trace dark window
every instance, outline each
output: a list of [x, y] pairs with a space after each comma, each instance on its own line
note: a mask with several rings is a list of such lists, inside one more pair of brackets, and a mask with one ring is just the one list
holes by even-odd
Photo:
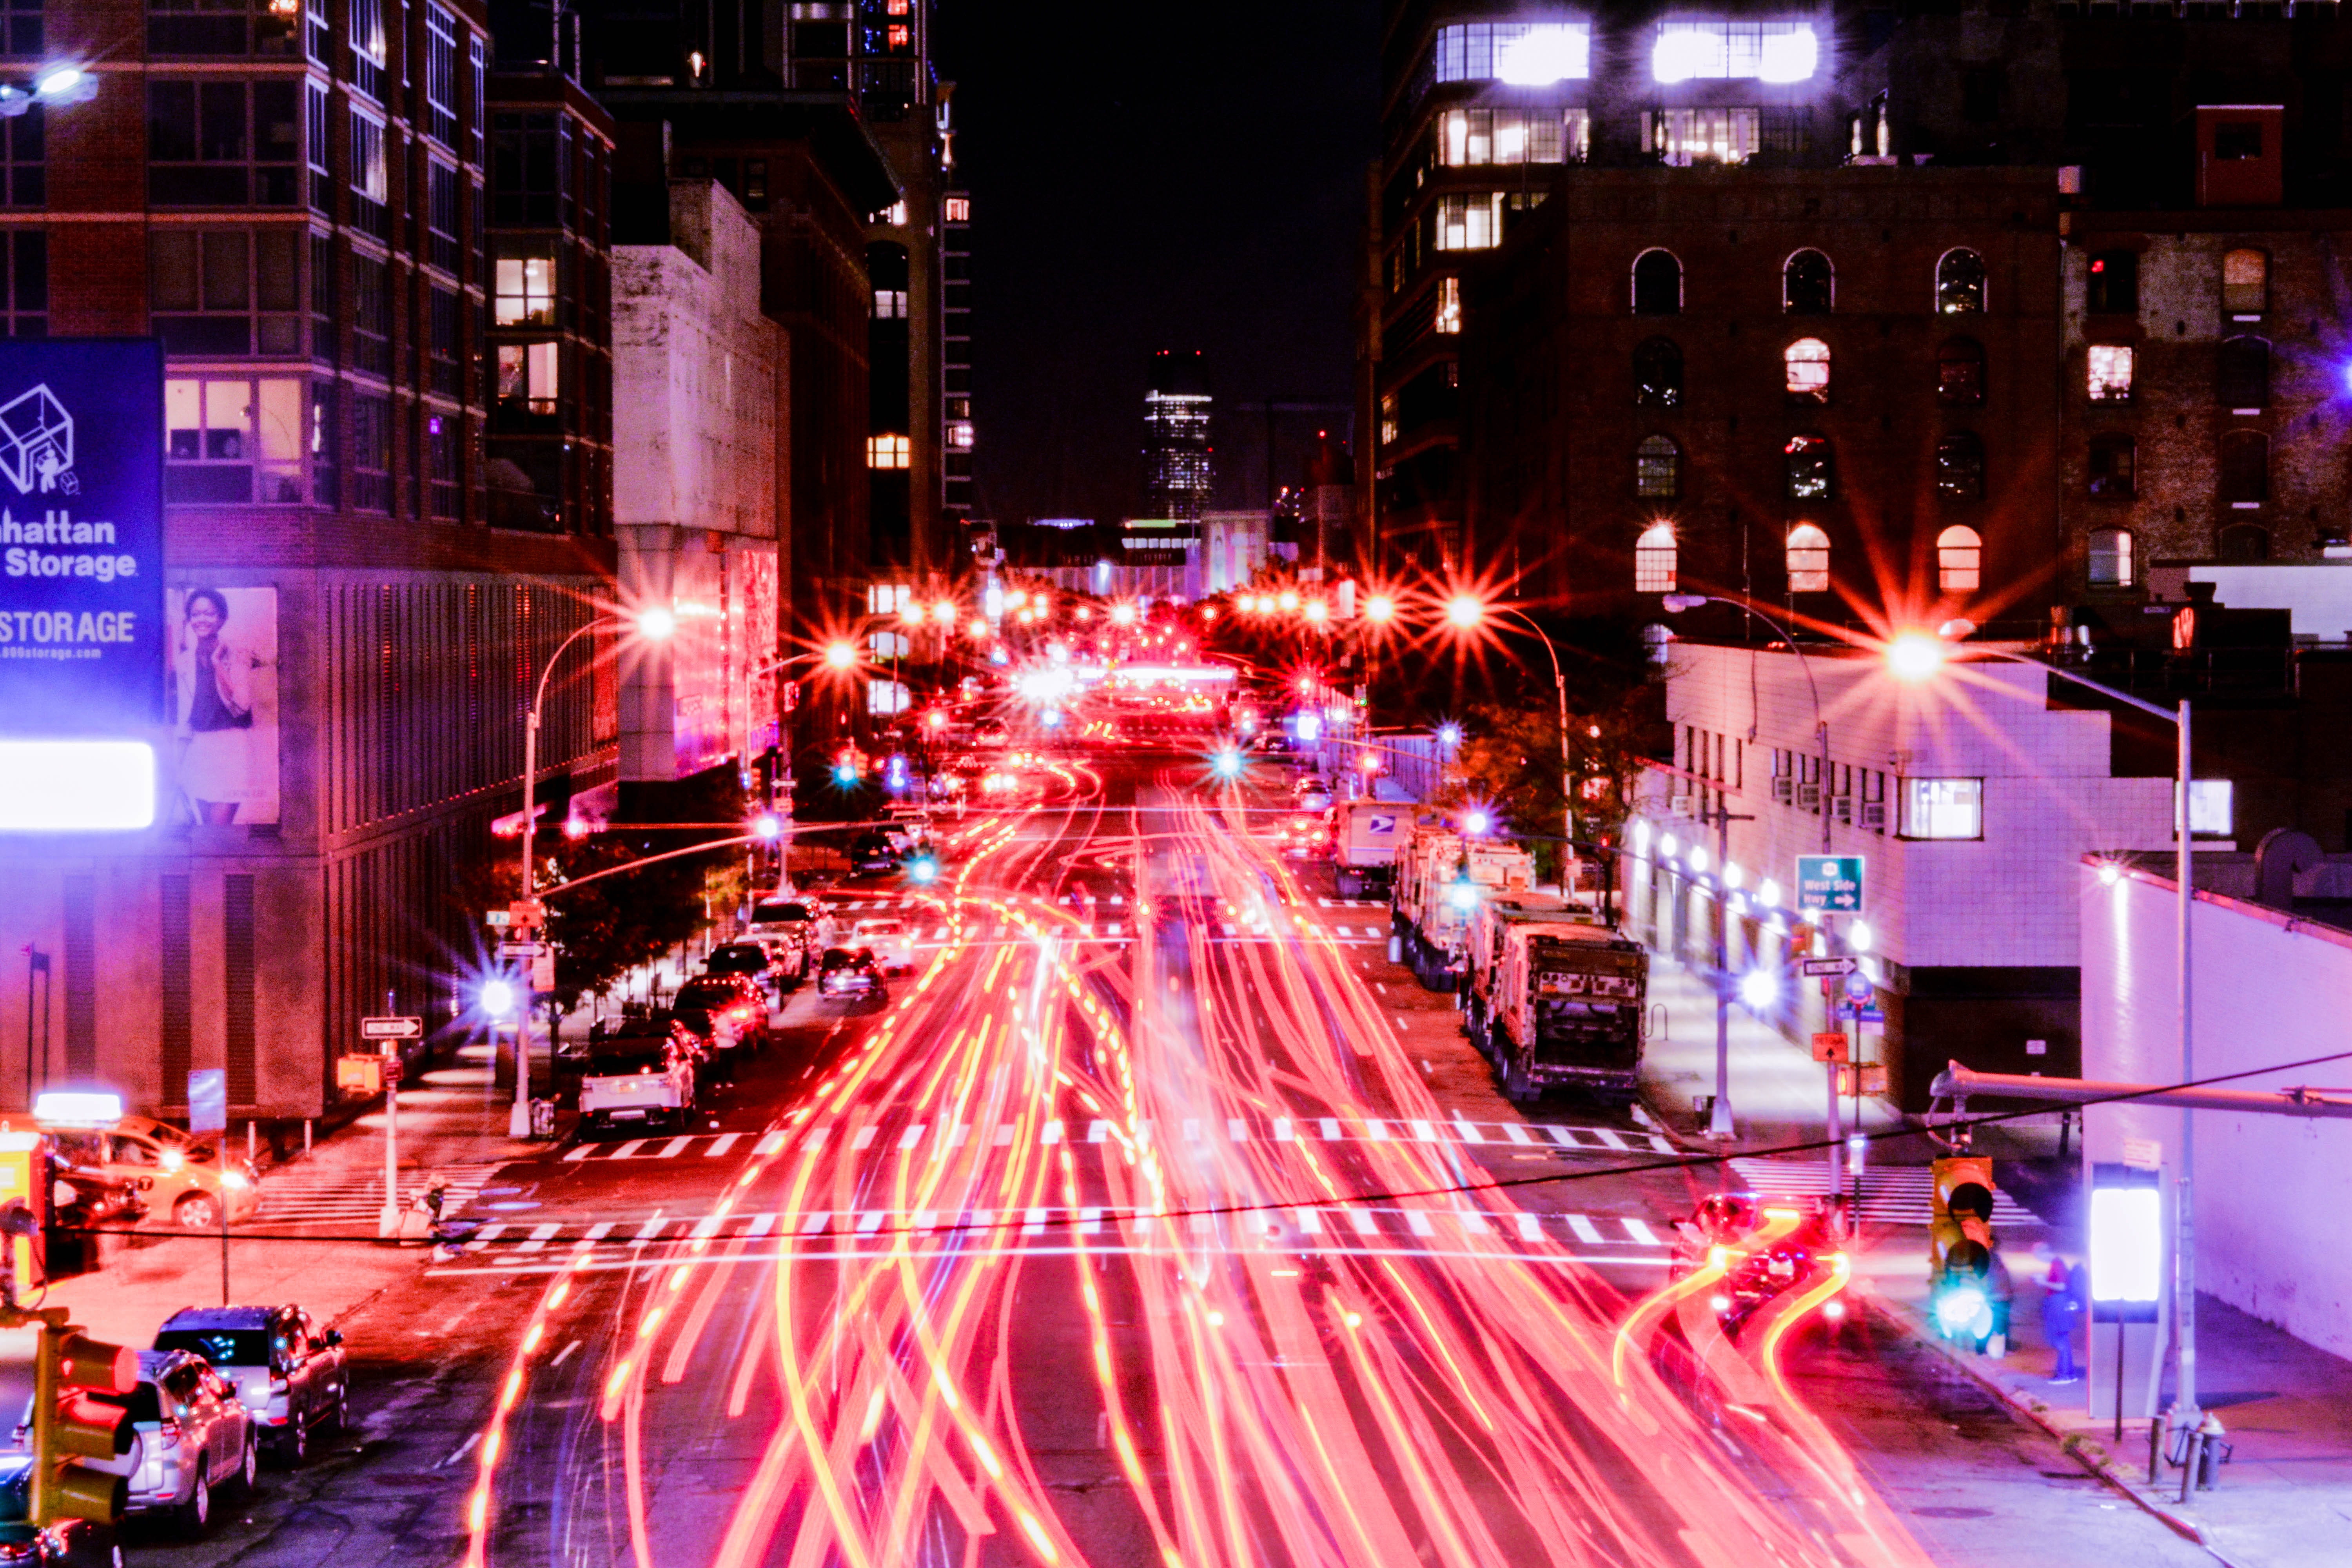
[[1978, 123], [1991, 122], [2000, 117], [2004, 84], [2004, 68], [2000, 63], [1964, 67], [1961, 79], [1961, 110], [1964, 120]]
[[0, 121], [0, 202], [12, 206], [40, 206], [46, 205], [45, 110], [40, 103], [32, 103], [16, 117]]
[[150, 294], [152, 328], [169, 353], [186, 356], [301, 353], [300, 236], [291, 230], [171, 227], [149, 231]]
[[456, 292], [436, 286], [429, 290], [429, 346], [431, 390], [451, 397], [462, 397], [461, 362], [461, 333], [462, 300]]
[[428, 412], [423, 416], [430, 508], [433, 517], [455, 520], [459, 514], [458, 417], [453, 414]]
[[565, 187], [557, 115], [501, 113], [494, 116], [490, 177], [493, 222], [501, 225], [554, 226], [559, 222]]
[[328, 381], [314, 381], [311, 384], [311, 471], [314, 500], [321, 506], [335, 507], [341, 503], [340, 468], [341, 465], [340, 425], [337, 416], [337, 384]]
[[2090, 445], [2087, 471], [2089, 494], [2099, 497], [2126, 500], [2136, 493], [2136, 441], [2126, 436], [2105, 436], [2094, 438]]
[[2259, 562], [2268, 559], [2270, 554], [2270, 535], [2267, 530], [2253, 524], [2237, 524], [2221, 529], [2218, 553], [2222, 561], [2236, 563]]
[[393, 446], [392, 405], [387, 397], [354, 393], [351, 398], [352, 424], [351, 459], [353, 481], [352, 503], [360, 510], [389, 511], [391, 503], [390, 467]]
[[1633, 309], [1636, 315], [1678, 315], [1682, 308], [1683, 273], [1679, 263], [1672, 254], [1659, 248], [1643, 252], [1634, 262], [1633, 272]]
[[1673, 439], [1662, 435], [1655, 435], [1643, 440], [1636, 450], [1635, 494], [1643, 499], [1673, 500], [1679, 496], [1681, 450]]
[[1784, 448], [1786, 497], [1791, 500], [1827, 500], [1833, 496], [1833, 470], [1832, 451], [1828, 438], [1815, 435], [1800, 435], [1790, 438]]
[[149, 81], [150, 203], [162, 206], [291, 205], [297, 198], [296, 167], [301, 139], [298, 110], [299, 84], [292, 81]]
[[5, 305], [6, 335], [21, 338], [47, 337], [48, 299], [47, 233], [39, 229], [18, 228], [0, 233], [0, 265], [5, 265], [5, 273], [0, 273], [0, 305]]
[[336, 328], [337, 273], [333, 238], [329, 236], [313, 234], [310, 238], [310, 308], [312, 315], [312, 352], [315, 359], [333, 363], [339, 353]]
[[[248, 52], [247, 0], [149, 0], [148, 47], [152, 55], [189, 57], [241, 56]], [[291, 29], [273, 19], [265, 23], [270, 39], [283, 40]], [[285, 52], [282, 42], [276, 52]]]
[[1986, 273], [1981, 257], [1976, 251], [1963, 247], [1948, 251], [1939, 259], [1937, 271], [1937, 311], [1946, 314], [1980, 312], [1986, 309]]
[[45, 0], [6, 0], [5, 10], [5, 51], [11, 56], [40, 56], [46, 53], [43, 11]]
[[2212, 153], [2216, 161], [2242, 161], [2261, 159], [2263, 155], [2263, 124], [2258, 121], [2222, 121], [2215, 125]]
[[426, 5], [427, 38], [425, 88], [427, 134], [455, 151], [457, 145], [457, 25], [452, 14], [438, 5]]
[[2222, 343], [2219, 363], [2219, 401], [2222, 407], [2235, 413], [2260, 412], [2269, 402], [2270, 347], [2266, 340], [2250, 335], [2229, 338]]
[[1833, 272], [1830, 259], [1819, 250], [1804, 249], [1794, 253], [1784, 265], [1783, 285], [1784, 310], [1793, 315], [1826, 315], [1832, 310], [1834, 284]]
[[1980, 345], [1969, 339], [1951, 339], [1943, 343], [1937, 351], [1937, 390], [1938, 402], [1948, 406], [1975, 406], [1983, 404], [1985, 394], [1985, 360]]
[[2256, 504], [2267, 500], [2268, 437], [2259, 431], [2235, 430], [2224, 434], [2220, 444], [2219, 499], [2227, 505]]
[[2137, 314], [2138, 308], [2137, 281], [2138, 255], [2129, 251], [2112, 251], [2096, 254], [2090, 258], [2085, 309], [2092, 314]]
[[1679, 406], [1683, 398], [1684, 358], [1679, 347], [1670, 340], [1660, 337], [1647, 340], [1637, 347], [1632, 358], [1638, 405], [1666, 409]]
[[428, 226], [430, 233], [429, 258], [432, 264], [453, 275], [460, 271], [460, 236], [462, 229], [459, 175], [457, 170], [436, 162], [428, 163]]
[[352, 317], [354, 332], [354, 363], [359, 369], [383, 375], [389, 375], [392, 297], [387, 262], [354, 255], [352, 268]]
[[1984, 485], [1984, 454], [1981, 442], [1975, 433], [1964, 430], [1949, 432], [1940, 438], [1935, 451], [1935, 487], [1938, 495], [1946, 500], [1972, 501], [1982, 499]]

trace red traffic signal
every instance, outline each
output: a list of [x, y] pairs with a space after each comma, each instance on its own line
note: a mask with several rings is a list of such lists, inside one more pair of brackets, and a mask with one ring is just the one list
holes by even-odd
[[100, 1396], [131, 1393], [139, 1383], [137, 1352], [94, 1340], [55, 1320], [44, 1323], [39, 1333], [33, 1424], [34, 1476], [29, 1502], [30, 1523], [45, 1529], [71, 1517], [111, 1524], [120, 1521], [127, 1503], [127, 1479], [82, 1464], [82, 1459], [111, 1459], [131, 1450], [134, 1432], [129, 1408]]

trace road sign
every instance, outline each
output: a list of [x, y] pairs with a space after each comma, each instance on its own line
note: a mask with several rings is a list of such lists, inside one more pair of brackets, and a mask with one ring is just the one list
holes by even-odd
[[1883, 1063], [1839, 1066], [1839, 1093], [1843, 1098], [1857, 1095], [1882, 1095], [1887, 1091], [1886, 1068]]
[[1864, 857], [1797, 856], [1796, 904], [1801, 910], [1824, 910], [1839, 912], [1858, 912], [1862, 911]]
[[1862, 1005], [1850, 1002], [1840, 1003], [1837, 1010], [1838, 1016], [1843, 1018], [1853, 1019], [1864, 1024], [1885, 1024], [1885, 1014], [1883, 1009], [1875, 1006]]
[[417, 1016], [382, 1016], [378, 1017], [363, 1017], [360, 1022], [360, 1033], [362, 1039], [382, 1040], [417, 1039], [423, 1037], [423, 1019]]
[[225, 1132], [227, 1123], [227, 1100], [225, 1068], [191, 1070], [187, 1081], [187, 1101], [189, 1115], [189, 1130], [192, 1133]]
[[1845, 976], [1843, 988], [1847, 998], [1854, 1003], [1867, 1003], [1875, 993], [1873, 984], [1867, 977], [1856, 973]]
[[497, 955], [502, 959], [523, 958], [534, 958], [548, 950], [548, 944], [542, 942], [530, 941], [499, 942], [496, 948]]
[[1856, 961], [1851, 956], [1822, 959], [1807, 959], [1802, 962], [1802, 973], [1808, 976], [1842, 976], [1853, 973]]
[[557, 988], [555, 954], [542, 945], [542, 950], [532, 957], [532, 990], [543, 994], [554, 992]]
[[1851, 1060], [1850, 1042], [1847, 1036], [1841, 1032], [1817, 1032], [1811, 1035], [1811, 1052], [1813, 1059], [1820, 1062], [1845, 1063]]

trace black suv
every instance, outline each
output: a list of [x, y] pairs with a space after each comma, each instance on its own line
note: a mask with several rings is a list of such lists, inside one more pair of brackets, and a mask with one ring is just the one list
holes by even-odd
[[199, 1355], [235, 1386], [263, 1439], [272, 1444], [287, 1462], [297, 1465], [308, 1457], [313, 1432], [341, 1430], [348, 1420], [348, 1389], [341, 1332], [320, 1328], [308, 1312], [294, 1305], [182, 1309], [161, 1326], [152, 1347], [158, 1351], [188, 1351]]

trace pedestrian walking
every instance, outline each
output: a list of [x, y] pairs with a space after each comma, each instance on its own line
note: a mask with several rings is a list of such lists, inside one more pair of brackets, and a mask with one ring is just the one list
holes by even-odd
[[2056, 1354], [2052, 1381], [2055, 1385], [2079, 1382], [2081, 1373], [2074, 1357], [2074, 1334], [2081, 1317], [2087, 1282], [2087, 1268], [2078, 1263], [2070, 1268], [2063, 1257], [2054, 1258], [2050, 1268], [2042, 1302], [2042, 1320], [2044, 1334]]

